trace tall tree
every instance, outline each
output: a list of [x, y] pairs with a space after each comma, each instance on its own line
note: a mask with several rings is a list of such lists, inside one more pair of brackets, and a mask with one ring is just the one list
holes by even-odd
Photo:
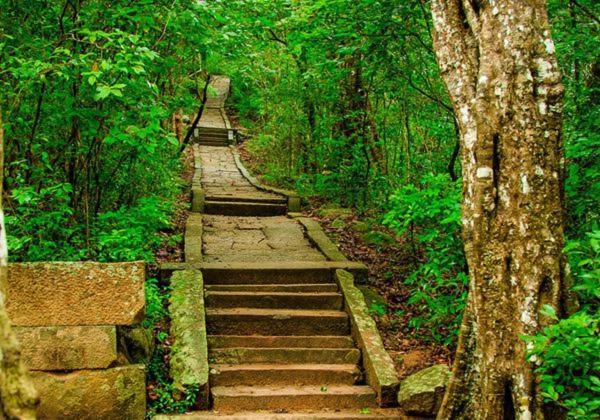
[[0, 107], [0, 419], [9, 418], [34, 419], [37, 405], [37, 392], [31, 382], [27, 371], [22, 362], [19, 343], [11, 329], [10, 321], [5, 308], [8, 253], [2, 206], [3, 162], [4, 148], [2, 116]]
[[537, 390], [532, 364], [526, 362], [526, 346], [520, 337], [536, 333], [549, 319], [542, 315], [542, 307], [548, 303], [560, 312], [564, 302], [563, 228], [561, 150], [562, 87], [544, 1], [496, 0], [432, 0], [435, 50], [441, 72], [451, 97], [460, 129], [463, 172], [463, 234], [470, 279], [469, 296], [454, 364], [453, 376], [437, 418], [502, 419], [516, 418], [525, 419], [545, 417], [542, 398]]

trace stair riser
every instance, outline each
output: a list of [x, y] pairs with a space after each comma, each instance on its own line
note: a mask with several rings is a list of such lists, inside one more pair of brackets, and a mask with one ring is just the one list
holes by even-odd
[[206, 201], [204, 210], [206, 214], [210, 214], [230, 216], [247, 216], [266, 217], [270, 216], [283, 215], [287, 213], [287, 206], [285, 205], [262, 204], [254, 203], [238, 203]]
[[360, 351], [357, 349], [291, 349], [247, 348], [231, 348], [227, 349], [213, 349], [209, 351], [209, 361], [214, 364], [250, 364], [255, 363], [278, 364], [357, 364], [360, 360]]
[[293, 410], [326, 409], [362, 409], [368, 407], [377, 408], [374, 395], [365, 394], [353, 395], [335, 395], [324, 393], [321, 395], [276, 395], [266, 398], [263, 396], [249, 396], [245, 395], [235, 396], [231, 396], [213, 395], [214, 409], [218, 411], [228, 412], [262, 410]]
[[210, 349], [223, 348], [240, 348], [245, 347], [266, 348], [354, 348], [354, 342], [350, 336], [299, 336], [297, 337], [289, 336], [208, 336], [208, 345]]
[[260, 292], [264, 293], [269, 292], [285, 292], [289, 293], [293, 292], [310, 293], [328, 293], [337, 292], [339, 289], [337, 285], [333, 284], [316, 284], [314, 285], [210, 285], [205, 288], [209, 291], [250, 292]]
[[283, 198], [255, 198], [240, 196], [241, 197], [223, 196], [215, 196], [207, 195], [206, 199], [207, 201], [224, 202], [248, 203], [267, 204], [277, 204], [285, 206], [287, 204], [287, 200]]
[[342, 299], [341, 295], [335, 294], [293, 295], [295, 294], [277, 295], [268, 294], [258, 295], [252, 295], [249, 293], [243, 293], [237, 294], [231, 293], [207, 292], [205, 296], [206, 305], [209, 307], [230, 308], [239, 307], [260, 308], [314, 309], [337, 310], [342, 310]]
[[207, 328], [209, 334], [218, 335], [344, 335], [350, 333], [349, 323], [347, 318], [338, 317], [334, 318], [322, 318], [318, 320], [311, 317], [294, 317], [286, 319], [275, 319], [271, 317], [257, 317], [220, 315], [207, 315]]
[[273, 270], [267, 269], [239, 269], [217, 268], [204, 268], [203, 271], [205, 284], [210, 285], [272, 285], [277, 284], [284, 285], [288, 284], [292, 285], [305, 284], [327, 284], [331, 287], [332, 281], [332, 275], [330, 269], [277, 269]]
[[311, 370], [309, 371], [296, 369], [284, 370], [279, 369], [273, 370], [266, 369], [259, 371], [249, 371], [243, 370], [233, 371], [229, 370], [210, 374], [210, 382], [211, 386], [249, 386], [296, 385], [311, 385], [334, 384], [353, 385], [360, 380], [360, 375], [357, 369], [353, 370], [338, 370], [334, 371], [322, 370]]

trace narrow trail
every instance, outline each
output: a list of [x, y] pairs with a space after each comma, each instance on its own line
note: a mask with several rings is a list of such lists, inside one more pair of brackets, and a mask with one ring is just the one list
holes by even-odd
[[[189, 413], [185, 418], [208, 419], [219, 417], [242, 419], [309, 419], [400, 418], [399, 410], [379, 408], [395, 404], [397, 385], [392, 376], [390, 389], [378, 375], [387, 367], [371, 366], [380, 359], [391, 364], [375, 329], [362, 331], [360, 316], [353, 312], [367, 311], [359, 304], [353, 304], [348, 290], [356, 290], [351, 283], [342, 288], [344, 274], [339, 269], [361, 266], [343, 259], [332, 261], [307, 233], [307, 225], [298, 217], [287, 215], [289, 198], [284, 195], [258, 188], [245, 177], [228, 143], [230, 127], [222, 108], [229, 89], [229, 79], [218, 77], [213, 80], [213, 90], [218, 93], [201, 122], [195, 146], [196, 168], [194, 199], [195, 212], [190, 217], [186, 239], [186, 262], [202, 264], [209, 368], [209, 394], [213, 411]], [[371, 341], [381, 347], [372, 346]]]

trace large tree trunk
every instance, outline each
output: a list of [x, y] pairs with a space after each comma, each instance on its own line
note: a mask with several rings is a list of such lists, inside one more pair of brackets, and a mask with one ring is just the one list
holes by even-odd
[[537, 388], [532, 365], [526, 362], [526, 347], [520, 336], [534, 334], [549, 320], [539, 314], [543, 305], [548, 304], [561, 311], [564, 287], [563, 256], [561, 143], [562, 89], [544, 1], [500, 0], [432, 0], [435, 48], [441, 71], [451, 97], [460, 128], [463, 176], [463, 233], [470, 278], [469, 295], [451, 381], [437, 418], [500, 419], [544, 418], [544, 408]]
[[4, 148], [2, 115], [0, 110], [0, 419], [10, 418], [31, 419], [36, 418], [37, 392], [30, 380], [28, 373], [21, 360], [20, 346], [11, 328], [10, 322], [5, 307], [8, 256], [4, 218], [2, 207], [3, 153]]

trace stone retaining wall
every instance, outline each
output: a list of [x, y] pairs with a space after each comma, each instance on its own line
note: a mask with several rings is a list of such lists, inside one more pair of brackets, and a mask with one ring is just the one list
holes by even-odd
[[7, 291], [7, 310], [21, 344], [24, 362], [32, 372], [34, 383], [40, 395], [38, 418], [55, 419], [59, 418], [80, 419], [143, 419], [145, 415], [145, 370], [143, 365], [128, 363], [126, 353], [118, 348], [117, 327], [137, 325], [144, 317], [145, 301], [144, 293], [145, 263], [58, 263], [9, 264]]

